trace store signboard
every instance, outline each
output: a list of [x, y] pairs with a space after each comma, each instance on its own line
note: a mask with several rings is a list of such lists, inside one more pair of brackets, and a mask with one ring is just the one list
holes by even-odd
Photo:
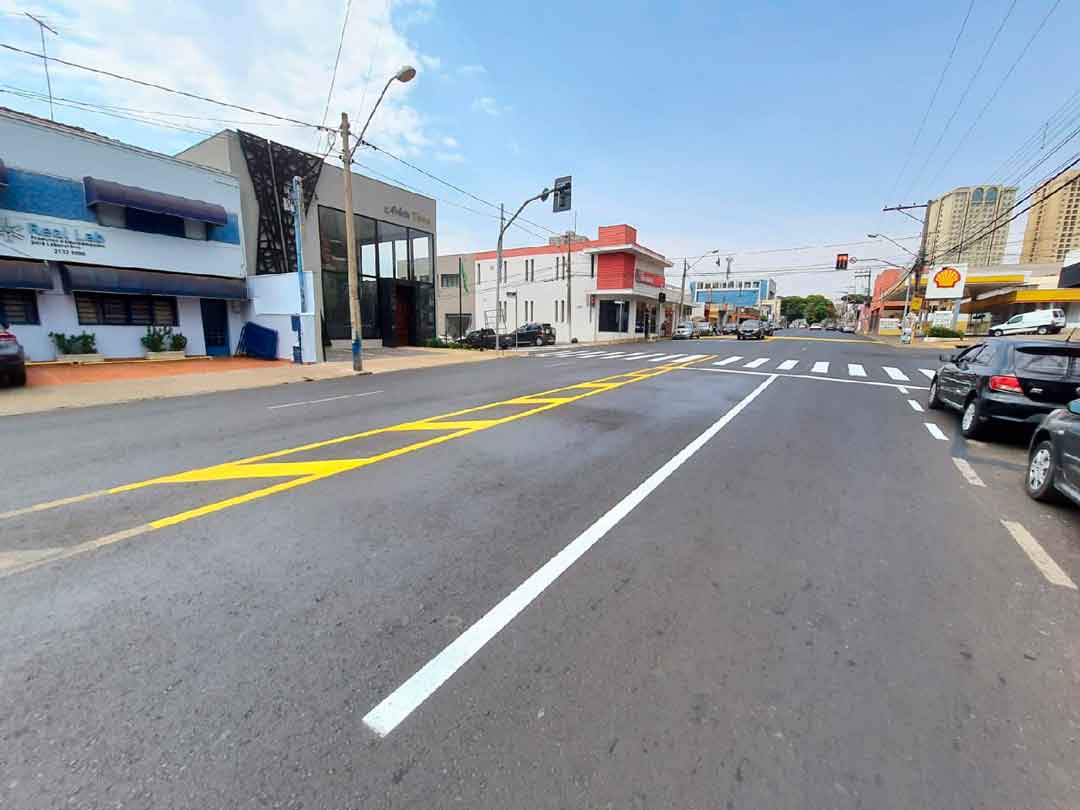
[[962, 299], [968, 270], [968, 264], [945, 264], [932, 267], [928, 278], [925, 299], [930, 300]]
[[899, 335], [901, 331], [900, 328], [900, 319], [896, 318], [882, 318], [879, 320], [878, 335]]

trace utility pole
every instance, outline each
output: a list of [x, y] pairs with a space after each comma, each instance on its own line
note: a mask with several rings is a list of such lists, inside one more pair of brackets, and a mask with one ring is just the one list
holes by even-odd
[[680, 289], [680, 295], [678, 311], [676, 318], [673, 324], [672, 336], [674, 336], [674, 330], [681, 321], [684, 303], [686, 280], [689, 268], [689, 261], [684, 257], [684, 265]]
[[[905, 296], [905, 303], [902, 324], [906, 322], [909, 314], [912, 295], [912, 285], [910, 276], [914, 274], [914, 284], [915, 292], [917, 296], [922, 273], [926, 258], [926, 248], [928, 233], [929, 208], [934, 200], [928, 200], [926, 204], [919, 205], [915, 204], [894, 206], [882, 208], [883, 212], [892, 211], [898, 211], [911, 218], [918, 219], [912, 215], [907, 213], [910, 210], [927, 209], [921, 221], [922, 227], [920, 245], [912, 270], [908, 275], [908, 284]], [[912, 340], [916, 331], [913, 326], [908, 342]], [[921, 304], [920, 311], [925, 311], [925, 302]], [[902, 327], [902, 343], [903, 341], [903, 325]]]
[[495, 321], [495, 344], [494, 349], [497, 353], [500, 348], [500, 338], [501, 334], [500, 330], [501, 308], [500, 300], [501, 290], [501, 283], [503, 260], [502, 256], [503, 250], [503, 237], [506, 230], [504, 204], [500, 203], [500, 230], [497, 245], [496, 270], [495, 305], [496, 314]]
[[362, 319], [359, 296], [359, 286], [355, 238], [355, 225], [353, 211], [352, 164], [352, 151], [349, 146], [350, 130], [348, 115], [342, 111], [340, 129], [342, 144], [342, 152], [341, 156], [344, 174], [344, 185], [348, 288], [352, 345], [352, 360], [354, 372], [363, 372], [362, 348]]
[[293, 219], [299, 293], [299, 313], [297, 317], [297, 339], [299, 355], [295, 361], [303, 364], [302, 320], [306, 307], [306, 296], [303, 261], [302, 226], [303, 209], [302, 182], [300, 177], [294, 175], [290, 187], [290, 200]]
[[23, 13], [39, 26], [39, 31], [41, 39], [42, 55], [44, 69], [47, 85], [50, 109], [50, 120], [55, 121], [51, 80], [49, 72], [44, 31], [47, 30], [58, 36], [58, 32], [49, 26], [37, 17], [27, 12]]
[[567, 297], [566, 301], [567, 315], [567, 337], [568, 341], [573, 342], [572, 327], [572, 292], [571, 251], [571, 237], [572, 231], [568, 231], [566, 235], [566, 293]]

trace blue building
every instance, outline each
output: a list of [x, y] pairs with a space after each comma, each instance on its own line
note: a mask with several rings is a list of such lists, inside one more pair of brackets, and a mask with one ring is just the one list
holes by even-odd
[[763, 301], [775, 298], [775, 283], [774, 279], [743, 280], [693, 281], [690, 286], [692, 301], [696, 304], [714, 304], [723, 309], [730, 309], [750, 307], [758, 307]]

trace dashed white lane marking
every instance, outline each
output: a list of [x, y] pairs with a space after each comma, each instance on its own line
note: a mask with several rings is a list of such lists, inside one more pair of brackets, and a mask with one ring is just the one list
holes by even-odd
[[725, 366], [736, 362], [742, 359], [742, 356], [730, 356], [721, 361], [715, 362], [714, 365], [721, 366]]
[[954, 464], [968, 483], [977, 487], [985, 487], [985, 484], [969, 462], [963, 458], [953, 457]]
[[1077, 585], [1068, 575], [1053, 559], [1030, 533], [1019, 523], [1002, 519], [1001, 523], [1010, 533], [1014, 539], [1050, 583], [1077, 591]]
[[777, 377], [770, 376], [658, 469], [492, 608], [374, 708], [363, 719], [364, 724], [381, 737], [389, 734], [579, 559], [699, 450], [757, 398]]
[[938, 440], [947, 441], [948, 438], [936, 424], [928, 422], [924, 423], [924, 424], [931, 436]]
[[785, 360], [778, 365], [778, 369], [786, 371], [794, 369], [798, 364], [798, 360]]
[[827, 374], [830, 366], [829, 362], [819, 361], [820, 362], [815, 362], [811, 369], [812, 373], [821, 374]]
[[744, 368], [757, 368], [765, 364], [769, 361], [769, 358], [759, 358], [750, 361], [744, 364]]
[[863, 366], [859, 364], [852, 364], [848, 363], [848, 375], [854, 377], [866, 377], [867, 375]]
[[669, 355], [663, 355], [649, 360], [648, 362], [657, 363], [657, 362], [674, 360], [680, 358], [684, 356], [683, 354], [673, 354]]
[[922, 406], [917, 400], [911, 399], [906, 400], [910, 406], [915, 412], [920, 413], [925, 412]]
[[883, 369], [886, 374], [893, 380], [897, 381], [906, 382], [910, 381], [909, 377], [897, 368], [894, 367], [884, 366]]
[[336, 396], [304, 401], [294, 402], [268, 406], [267, 409], [279, 409], [316, 404], [352, 398], [364, 397], [384, 392], [382, 390]]
[[544, 368], [553, 368], [562, 367], [574, 364], [572, 360], [568, 360], [563, 362], [548, 364]]
[[934, 378], [936, 372], [932, 370], [920, 368], [919, 371], [921, 373], [926, 377], [931, 380]]

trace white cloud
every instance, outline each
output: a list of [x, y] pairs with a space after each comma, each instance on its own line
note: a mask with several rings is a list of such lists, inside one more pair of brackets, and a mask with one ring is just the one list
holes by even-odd
[[459, 67], [457, 72], [463, 76], [477, 76], [487, 73], [486, 68], [480, 64], [467, 64]]
[[464, 156], [459, 152], [449, 152], [441, 151], [436, 153], [435, 157], [439, 160], [445, 162], [459, 163], [464, 162]]
[[444, 136], [440, 141], [443, 146], [451, 149], [455, 149], [459, 146], [459, 142], [455, 138], [451, 136]]
[[482, 112], [493, 117], [497, 117], [501, 115], [503, 111], [493, 97], [487, 96], [483, 96], [475, 99], [472, 104], [473, 111]]
[[[87, 3], [52, 6], [47, 15], [65, 35], [49, 40], [49, 52], [60, 58], [198, 94], [315, 123], [321, 122], [342, 23], [341, 0], [281, 0], [273, 5], [253, 0], [240, 0], [226, 9], [207, 0], [190, 3], [157, 5], [150, 15], [143, 4], [125, 0], [97, 0]], [[366, 136], [372, 142], [396, 152], [414, 156], [432, 143], [424, 116], [408, 102], [415, 86], [441, 67], [441, 59], [421, 52], [403, 31], [398, 12], [433, 11], [434, 0], [354, 0], [326, 124], [336, 126], [344, 109], [359, 129], [386, 80], [403, 64], [416, 64], [421, 71], [411, 84], [393, 83]], [[58, 96], [148, 110], [230, 119], [230, 123], [170, 118], [204, 130], [238, 127], [311, 151], [317, 147], [318, 135], [310, 128], [281, 126], [281, 122], [57, 65], [52, 70], [53, 92]], [[30, 57], [0, 52], [0, 70], [9, 83], [37, 90], [42, 86], [40, 64]], [[162, 150], [179, 149], [201, 136], [141, 129], [139, 145]], [[41, 49], [36, 25], [5, 25], [5, 40], [34, 52]], [[79, 117], [78, 122], [97, 131], [131, 139], [131, 123], [105, 117]], [[78, 114], [58, 108], [59, 120], [72, 120]], [[27, 110], [40, 114], [41, 106], [26, 106]]]

